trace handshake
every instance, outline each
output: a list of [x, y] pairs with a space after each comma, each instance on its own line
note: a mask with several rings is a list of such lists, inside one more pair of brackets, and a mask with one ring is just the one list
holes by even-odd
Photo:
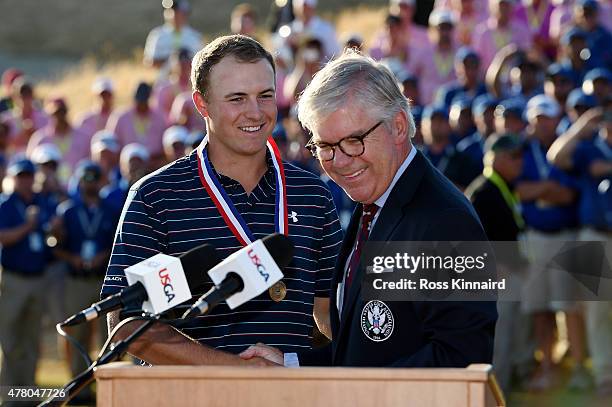
[[247, 349], [238, 355], [245, 360], [250, 360], [254, 358], [260, 358], [261, 363], [260, 366], [284, 366], [284, 354], [279, 349], [266, 345], [262, 343], [258, 343], [251, 346]]

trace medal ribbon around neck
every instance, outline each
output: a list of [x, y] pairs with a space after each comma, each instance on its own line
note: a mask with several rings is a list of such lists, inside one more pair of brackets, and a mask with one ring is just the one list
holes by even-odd
[[[214, 172], [209, 161], [206, 146], [209, 140], [208, 134], [198, 148], [197, 152], [199, 175], [201, 181], [206, 190], [228, 227], [243, 246], [247, 246], [256, 240], [245, 221], [233, 204]], [[276, 182], [275, 195], [275, 232], [288, 235], [288, 225], [286, 191], [286, 183], [284, 169], [279, 150], [272, 137], [268, 137], [267, 147], [270, 152], [274, 166]]]

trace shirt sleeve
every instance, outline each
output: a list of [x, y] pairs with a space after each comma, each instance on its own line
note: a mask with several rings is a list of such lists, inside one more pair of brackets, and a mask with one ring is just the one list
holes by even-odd
[[327, 188], [325, 188], [326, 194], [324, 221], [322, 232], [321, 250], [318, 262], [318, 267], [317, 278], [315, 286], [315, 296], [326, 298], [330, 297], [331, 281], [333, 272], [343, 236], [337, 212], [331, 194]]
[[106, 125], [106, 129], [114, 134], [118, 141], [122, 148], [125, 144], [123, 140], [119, 125], [119, 120], [121, 115], [116, 111], [111, 114], [108, 120]]
[[127, 200], [120, 218], [109, 263], [100, 296], [103, 298], [118, 292], [128, 285], [125, 275], [124, 269], [165, 250], [167, 245], [165, 232], [166, 228], [157, 212], [147, 201], [142, 189], [134, 189], [129, 192]]
[[299, 360], [297, 353], [284, 353], [284, 367], [291, 368], [298, 368], [300, 367]]

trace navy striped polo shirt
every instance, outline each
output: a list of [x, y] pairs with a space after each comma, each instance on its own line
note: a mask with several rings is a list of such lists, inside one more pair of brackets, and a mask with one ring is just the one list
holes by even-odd
[[[331, 277], [342, 238], [340, 225], [330, 191], [318, 177], [289, 163], [284, 162], [286, 185], [289, 236], [295, 247], [293, 261], [283, 270], [287, 293], [286, 298], [277, 303], [271, 300], [268, 291], [232, 311], [224, 302], [216, 307], [210, 315], [194, 318], [192, 325], [182, 330], [187, 335], [203, 344], [230, 352], [237, 353], [260, 341], [279, 348], [284, 352], [293, 352], [311, 347], [314, 297], [330, 297]], [[223, 259], [243, 247], [226, 225], [199, 179], [196, 151], [178, 160], [143, 178], [131, 188], [116, 235], [112, 254], [101, 293], [102, 297], [116, 293], [127, 285], [123, 269], [161, 252], [176, 257], [204, 243], [213, 244]], [[276, 181], [271, 158], [268, 153], [268, 170], [249, 196], [234, 179], [216, 174], [228, 195], [256, 238], [262, 238], [274, 232], [275, 191]], [[195, 299], [204, 292], [194, 293]]]

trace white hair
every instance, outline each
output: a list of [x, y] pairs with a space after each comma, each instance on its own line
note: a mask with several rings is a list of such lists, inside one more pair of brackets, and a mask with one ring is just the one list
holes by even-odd
[[395, 77], [389, 69], [371, 58], [349, 49], [337, 59], [330, 62], [316, 74], [299, 99], [297, 108], [299, 120], [305, 128], [311, 131], [323, 119], [344, 106], [350, 101], [359, 107], [363, 108], [375, 120], [382, 120], [388, 128], [392, 120], [400, 111], [405, 112], [408, 122], [408, 139], [414, 136], [415, 130], [414, 120], [410, 111], [409, 101], [402, 93]]

